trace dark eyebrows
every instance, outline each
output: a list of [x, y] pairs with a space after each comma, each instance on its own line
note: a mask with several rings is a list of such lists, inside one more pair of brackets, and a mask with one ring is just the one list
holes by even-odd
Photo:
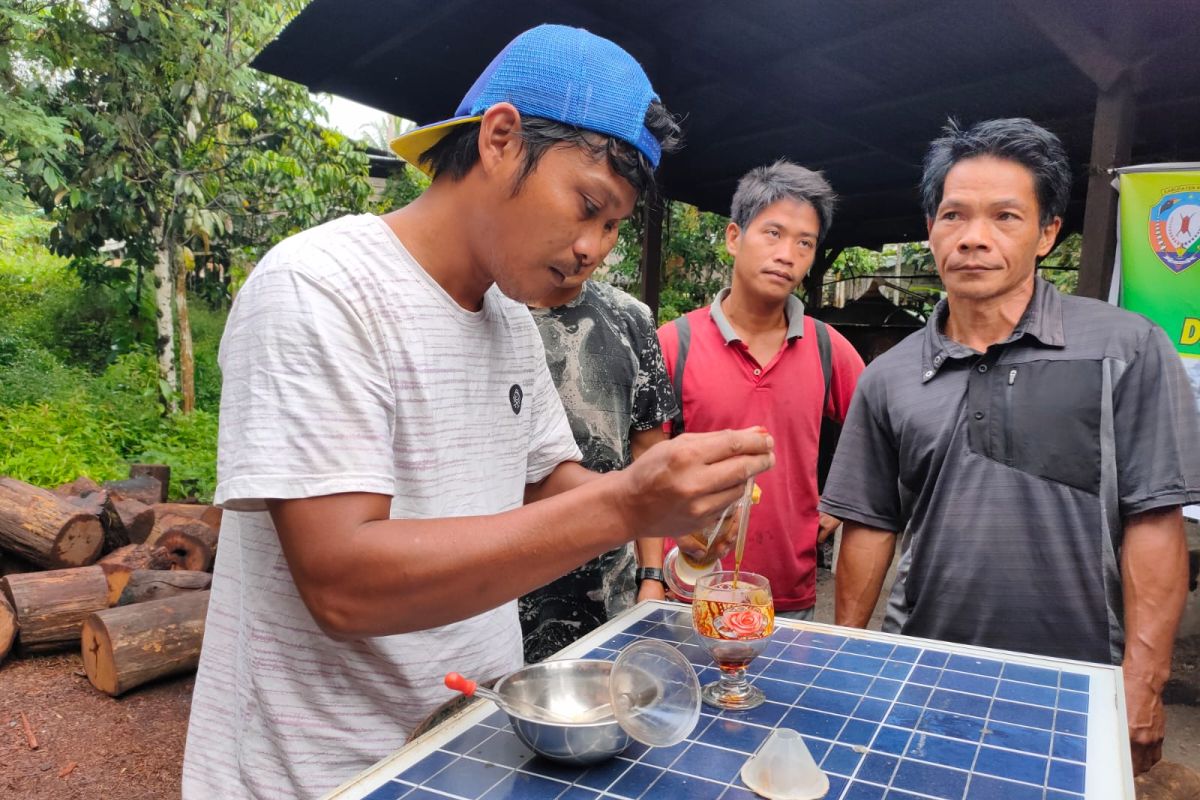
[[[775, 228], [786, 233], [791, 233], [786, 225], [772, 219], [768, 218], [759, 223], [761, 228]], [[818, 238], [818, 234], [815, 232], [802, 231], [798, 232], [797, 236], [801, 238], [809, 238], [814, 239]]]

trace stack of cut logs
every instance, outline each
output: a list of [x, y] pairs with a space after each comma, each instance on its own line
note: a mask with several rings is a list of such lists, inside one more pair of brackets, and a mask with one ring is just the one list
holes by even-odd
[[0, 663], [14, 647], [22, 655], [80, 648], [86, 675], [96, 688], [114, 696], [156, 678], [194, 670], [198, 662], [222, 511], [211, 506], [165, 502], [170, 468], [159, 465], [133, 465], [129, 479], [99, 485], [84, 477], [50, 491], [10, 478], [0, 477], [0, 632]]

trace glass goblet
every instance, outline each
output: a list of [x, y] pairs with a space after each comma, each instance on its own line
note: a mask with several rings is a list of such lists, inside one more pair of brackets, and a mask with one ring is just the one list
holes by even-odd
[[763, 575], [741, 571], [736, 580], [733, 571], [718, 571], [700, 577], [695, 584], [693, 604], [693, 627], [703, 646], [715, 661], [721, 672], [720, 680], [702, 687], [702, 699], [708, 704], [722, 709], [741, 710], [753, 708], [764, 702], [765, 697], [761, 689], [751, 685], [746, 676], [746, 668], [766, 647], [774, 628], [774, 611], [769, 582]]

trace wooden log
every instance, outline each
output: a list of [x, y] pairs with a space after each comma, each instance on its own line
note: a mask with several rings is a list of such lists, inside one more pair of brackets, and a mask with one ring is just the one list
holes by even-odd
[[[145, 544], [156, 545], [165, 533], [175, 527], [185, 527], [195, 524], [202, 524], [215, 529], [220, 526], [211, 525], [201, 518], [173, 513], [165, 511], [160, 514], [156, 512], [154, 524], [150, 532], [145, 539]], [[167, 504], [159, 504], [153, 508], [164, 508]], [[209, 514], [210, 518], [214, 515]]]
[[162, 484], [155, 478], [143, 475], [138, 477], [119, 481], [111, 481], [103, 483], [103, 488], [107, 489], [114, 499], [135, 499], [147, 505], [152, 505], [162, 501], [163, 491]]
[[158, 481], [160, 485], [160, 496], [156, 502], [166, 502], [168, 498], [171, 470], [170, 465], [152, 464], [132, 464], [130, 468], [130, 478], [149, 477]]
[[115, 605], [120, 606], [160, 599], [198, 590], [208, 589], [211, 585], [212, 575], [207, 572], [182, 570], [135, 570], [128, 576], [128, 580]]
[[8, 576], [0, 580], [0, 587], [15, 612], [20, 631], [18, 644], [22, 652], [29, 653], [51, 652], [77, 645], [83, 621], [89, 614], [108, 607], [108, 586], [103, 569], [97, 565]]
[[104, 531], [100, 520], [53, 493], [10, 478], [0, 478], [0, 546], [43, 567], [53, 569], [91, 564], [100, 556], [104, 542]]
[[153, 507], [131, 498], [120, 498], [112, 501], [113, 509], [118, 516], [128, 539], [128, 543], [138, 544], [145, 542], [153, 527], [156, 517]]
[[18, 624], [15, 612], [6, 597], [0, 592], [0, 665], [10, 651], [18, 630]]
[[57, 487], [53, 491], [54, 493], [65, 497], [81, 497], [96, 492], [102, 491], [102, 487], [93, 480], [85, 476], [81, 476], [69, 483], [63, 484]]
[[139, 569], [158, 570], [165, 570], [171, 567], [172, 561], [164, 549], [143, 544], [132, 544], [114, 551], [103, 558], [98, 562], [101, 566], [108, 565], [122, 565], [128, 567], [130, 571]]
[[222, 510], [214, 506], [182, 503], [160, 503], [152, 506], [156, 519], [168, 515], [198, 520], [219, 529], [222, 518]]
[[67, 496], [67, 500], [85, 512], [97, 516], [101, 523], [104, 531], [104, 544], [101, 552], [108, 552], [130, 544], [129, 534], [123, 520], [106, 490], [101, 489], [78, 496]]
[[120, 556], [116, 558], [105, 557], [97, 564], [103, 569], [108, 586], [107, 605], [111, 607], [117, 604], [133, 573], [141, 569], [164, 570], [176, 569], [175, 561], [165, 550], [144, 545], [130, 545], [115, 552], [109, 556]]
[[196, 520], [185, 524], [172, 525], [157, 541], [157, 545], [166, 550], [180, 570], [211, 571], [215, 557], [218, 539], [218, 531]]
[[115, 697], [150, 680], [194, 670], [198, 665], [210, 590], [201, 590], [173, 597], [103, 610], [89, 616], [83, 626], [81, 650], [85, 673], [94, 687]]

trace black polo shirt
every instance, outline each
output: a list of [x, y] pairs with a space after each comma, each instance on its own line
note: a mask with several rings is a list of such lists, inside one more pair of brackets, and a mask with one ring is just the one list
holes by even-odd
[[1121, 663], [1124, 646], [1122, 592], [1119, 563], [1124, 518], [1137, 512], [1200, 501], [1200, 421], [1180, 360], [1163, 331], [1147, 319], [1094, 300], [1064, 295], [1039, 278], [1030, 304], [1011, 336], [981, 354], [942, 335], [948, 305], [943, 299], [926, 326], [874, 361], [859, 381], [820, 506], [823, 512], [901, 534], [901, 559], [884, 629], [918, 636], [1091, 661]]

